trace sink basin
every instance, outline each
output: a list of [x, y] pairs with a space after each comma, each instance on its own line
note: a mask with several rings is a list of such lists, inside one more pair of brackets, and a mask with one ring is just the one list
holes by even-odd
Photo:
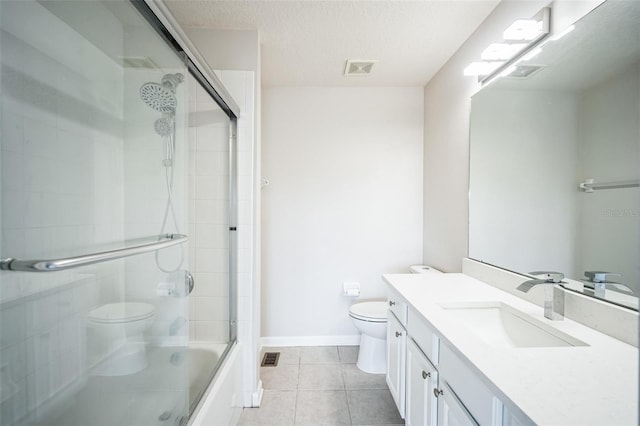
[[448, 311], [455, 320], [459, 321], [480, 338], [491, 345], [497, 346], [520, 347], [552, 347], [575, 346], [588, 346], [587, 344], [575, 338], [501, 302], [468, 302], [440, 304], [441, 307]]

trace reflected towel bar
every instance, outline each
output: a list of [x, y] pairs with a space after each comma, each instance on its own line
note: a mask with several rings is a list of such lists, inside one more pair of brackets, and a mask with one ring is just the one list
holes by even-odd
[[636, 187], [640, 187], [640, 181], [638, 180], [621, 181], [617, 182], [599, 183], [595, 183], [593, 179], [586, 179], [584, 182], [580, 183], [579, 188], [583, 191], [587, 193], [591, 193], [595, 190], [606, 189], [629, 188]]
[[36, 260], [23, 260], [11, 258], [0, 259], [0, 270], [32, 272], [52, 272], [75, 268], [141, 254], [158, 250], [186, 242], [188, 237], [182, 234], [167, 234], [156, 237], [159, 240], [153, 242], [134, 245], [113, 250], [94, 253], [73, 257], [56, 259]]

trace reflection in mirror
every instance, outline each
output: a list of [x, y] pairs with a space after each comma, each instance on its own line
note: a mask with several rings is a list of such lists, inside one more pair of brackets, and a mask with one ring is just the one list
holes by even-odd
[[568, 277], [566, 287], [628, 307], [638, 309], [640, 242], [640, 166], [640, 2], [608, 0], [575, 24], [575, 30], [559, 40], [547, 43], [537, 57], [519, 64], [515, 77], [500, 78], [472, 98], [470, 153], [470, 258], [525, 274], [537, 270], [552, 270], [562, 272]]

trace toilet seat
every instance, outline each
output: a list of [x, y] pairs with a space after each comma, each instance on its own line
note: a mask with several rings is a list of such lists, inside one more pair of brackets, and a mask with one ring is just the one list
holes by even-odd
[[113, 303], [103, 305], [89, 312], [88, 316], [89, 320], [98, 323], [110, 324], [117, 323], [124, 323], [143, 320], [152, 317], [155, 312], [155, 308], [153, 305], [146, 303], [127, 302], [125, 303]]
[[373, 301], [369, 302], [362, 302], [354, 304], [351, 306], [349, 311], [352, 318], [364, 321], [382, 323], [387, 322], [387, 313], [388, 307], [386, 301]]

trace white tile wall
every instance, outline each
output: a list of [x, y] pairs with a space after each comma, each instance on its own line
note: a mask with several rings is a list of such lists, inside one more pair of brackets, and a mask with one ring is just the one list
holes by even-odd
[[[190, 206], [196, 210], [190, 217], [190, 230], [196, 237], [191, 239], [193, 260], [190, 265], [195, 272], [196, 286], [191, 296], [190, 331], [192, 339], [220, 342], [228, 342], [229, 330], [229, 310], [228, 229], [229, 223], [227, 211], [228, 141], [228, 125], [220, 123], [222, 116], [209, 96], [198, 86], [191, 90], [197, 99], [190, 103], [191, 113], [190, 124], [195, 127], [190, 127], [190, 186], [189, 190]], [[218, 76], [242, 110], [238, 122], [238, 172], [239, 180], [238, 197], [239, 201], [238, 212], [238, 265], [247, 271], [238, 275], [238, 296], [247, 298], [251, 282], [250, 270], [246, 265], [250, 264], [252, 241], [250, 229], [252, 213], [253, 142], [253, 73], [241, 71], [219, 71]], [[197, 85], [194, 81], [190, 81], [193, 87]]]
[[[122, 68], [102, 51], [36, 1], [2, 2], [2, 31], [0, 38], [2, 58], [0, 102], [1, 106], [0, 174], [2, 197], [0, 220], [0, 257], [36, 258], [82, 253], [103, 243], [121, 240], [123, 236], [123, 150], [122, 131], [123, 77]], [[69, 395], [69, 390], [82, 385], [88, 370], [86, 318], [88, 311], [101, 303], [122, 298], [123, 262], [115, 262], [71, 271], [44, 274], [0, 272], [0, 421], [1, 425], [32, 424], [46, 416], [47, 410]], [[122, 46], [122, 28], [118, 25], [110, 29], [109, 38]]]
[[190, 92], [195, 96], [195, 100], [190, 101], [190, 130], [189, 205], [195, 210], [189, 214], [190, 243], [192, 248], [191, 271], [194, 275], [196, 286], [190, 297], [190, 337], [196, 341], [228, 342], [228, 251], [229, 247], [228, 234], [229, 223], [228, 212], [228, 160], [229, 156], [228, 141], [228, 120], [209, 96], [192, 77], [189, 77]]

